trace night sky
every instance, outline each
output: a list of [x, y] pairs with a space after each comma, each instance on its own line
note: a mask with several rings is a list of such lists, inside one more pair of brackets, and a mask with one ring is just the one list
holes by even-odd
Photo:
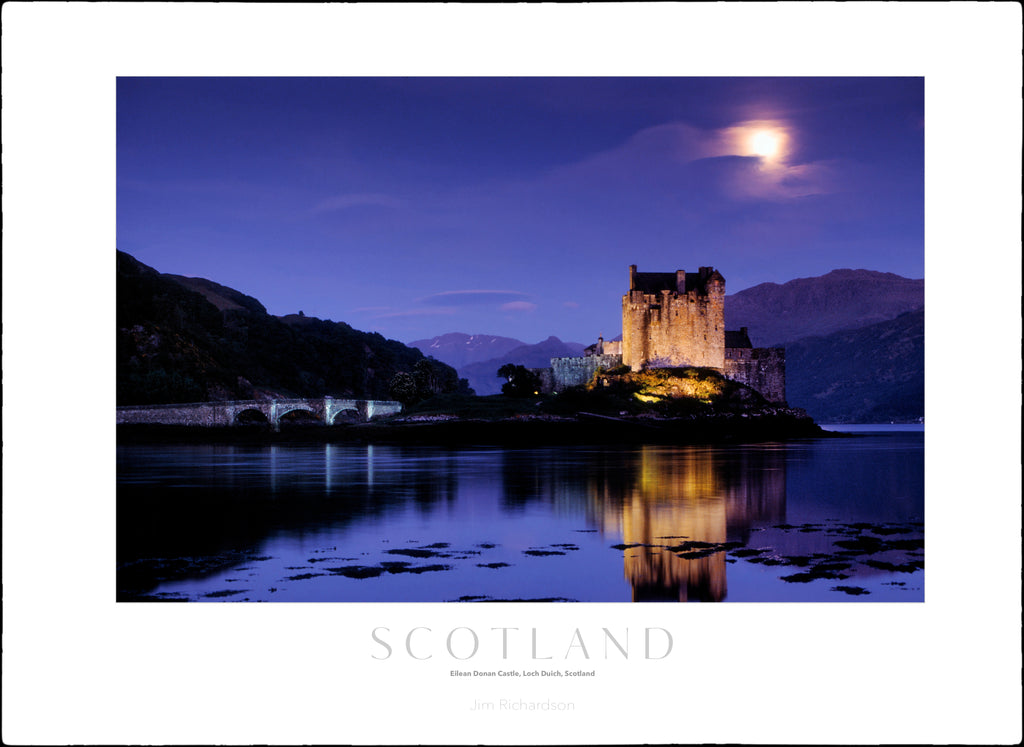
[[534, 343], [550, 335], [585, 343], [621, 332], [620, 298], [627, 288], [630, 263], [645, 271], [693, 270], [708, 264], [723, 272], [729, 294], [760, 283], [821, 275], [838, 268], [862, 268], [924, 278], [924, 80], [913, 78], [121, 78], [117, 82], [117, 247], [163, 272], [208, 278], [254, 296], [273, 314], [298, 313], [341, 321], [406, 342], [454, 331], [505, 335]]

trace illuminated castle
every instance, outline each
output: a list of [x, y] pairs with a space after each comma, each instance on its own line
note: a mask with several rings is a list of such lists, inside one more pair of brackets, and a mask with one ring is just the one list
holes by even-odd
[[629, 290], [622, 298], [622, 341], [605, 342], [600, 337], [597, 344], [587, 348], [584, 358], [552, 358], [551, 381], [554, 390], [587, 383], [598, 369], [606, 370], [625, 365], [635, 372], [647, 368], [682, 367], [703, 367], [715, 369], [728, 378], [751, 387], [771, 402], [785, 402], [785, 354], [782, 348], [753, 348], [745, 326], [737, 331], [726, 331], [724, 322], [725, 278], [713, 267], [701, 267], [695, 274], [679, 270], [673, 273], [640, 273], [633, 264], [630, 268]]

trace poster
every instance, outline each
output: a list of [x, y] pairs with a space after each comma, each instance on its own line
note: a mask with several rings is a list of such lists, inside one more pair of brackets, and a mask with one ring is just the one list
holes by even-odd
[[[10, 743], [348, 743], [925, 742], [1012, 743], [1020, 740], [1019, 545], [1020, 10], [1002, 6], [738, 6], [374, 7], [4, 6], [4, 367], [6, 436], [4, 454], [4, 740]], [[752, 75], [924, 75], [926, 102], [927, 451], [926, 472], [929, 572], [926, 603], [918, 605], [444, 605], [438, 604], [118, 605], [113, 602], [114, 529], [113, 313], [115, 78], [126, 75]], [[995, 396], [961, 369], [947, 365], [945, 351], [966, 349], [1012, 381]], [[67, 361], [96, 361], [88, 370], [68, 370]], [[964, 317], [965, 293], [977, 312]]]

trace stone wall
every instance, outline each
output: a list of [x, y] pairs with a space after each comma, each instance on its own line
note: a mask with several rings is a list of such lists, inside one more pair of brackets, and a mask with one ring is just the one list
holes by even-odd
[[587, 355], [622, 355], [622, 340], [617, 340], [605, 341], [603, 337], [599, 337], [597, 345], [592, 346], [592, 350], [588, 348]]
[[777, 403], [785, 403], [785, 350], [781, 348], [728, 348], [726, 352], [723, 374], [728, 378], [744, 384], [756, 390], [770, 402]]
[[208, 427], [232, 425], [232, 415], [222, 403], [203, 403], [199, 404], [134, 406], [117, 407], [116, 424], [153, 424], [199, 426]]
[[623, 362], [621, 355], [592, 355], [594, 356], [552, 358], [552, 391], [561, 391], [568, 387], [584, 385], [590, 381], [599, 368], [606, 370], [620, 366]]
[[555, 391], [555, 386], [553, 372], [553, 368], [531, 368], [527, 370], [537, 375], [540, 382], [540, 391], [545, 394], [549, 394]]
[[724, 283], [708, 282], [707, 293], [696, 291], [681, 293], [663, 290], [656, 295], [633, 289], [623, 297], [623, 329], [622, 352], [623, 362], [636, 372], [644, 367], [672, 367], [695, 366], [723, 369], [724, 363]]

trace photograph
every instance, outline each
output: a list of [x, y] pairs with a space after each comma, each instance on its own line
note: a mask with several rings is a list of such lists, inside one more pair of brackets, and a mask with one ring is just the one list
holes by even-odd
[[117, 80], [117, 597], [118, 601], [399, 602], [923, 601], [924, 594], [924, 78], [488, 78], [122, 78]]

